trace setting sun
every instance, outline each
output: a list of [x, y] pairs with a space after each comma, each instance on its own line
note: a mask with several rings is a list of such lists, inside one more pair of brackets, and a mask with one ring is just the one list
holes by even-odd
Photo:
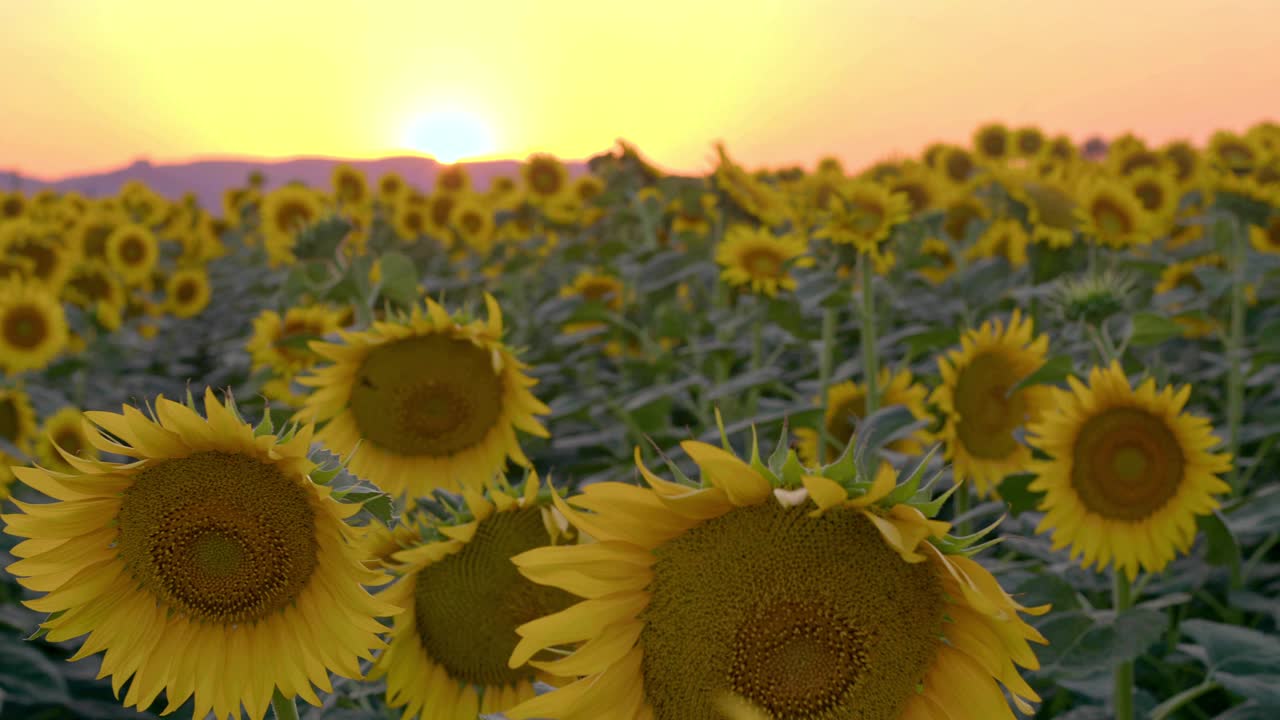
[[474, 113], [456, 108], [435, 109], [416, 116], [409, 123], [404, 135], [403, 144], [409, 149], [431, 156], [440, 162], [451, 163], [466, 159], [471, 159], [494, 153], [497, 149], [491, 129], [486, 121]]

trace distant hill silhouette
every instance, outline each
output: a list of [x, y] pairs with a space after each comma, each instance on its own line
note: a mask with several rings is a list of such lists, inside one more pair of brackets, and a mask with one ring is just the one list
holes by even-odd
[[[410, 185], [429, 193], [443, 164], [432, 158], [406, 156], [367, 160], [353, 160], [323, 157], [306, 157], [277, 160], [201, 160], [183, 163], [157, 164], [142, 160], [116, 170], [47, 181], [0, 170], [0, 190], [10, 191], [16, 188], [30, 194], [48, 187], [63, 192], [76, 191], [88, 197], [102, 197], [116, 194], [124, 183], [134, 180], [141, 181], [160, 194], [175, 200], [188, 191], [196, 193], [202, 206], [211, 209], [221, 208], [222, 192], [229, 187], [244, 186], [251, 172], [261, 171], [268, 189], [298, 180], [314, 187], [329, 188], [334, 165], [345, 163], [362, 170], [371, 182], [390, 171], [401, 175]], [[485, 189], [498, 176], [518, 177], [520, 161], [464, 162], [476, 188]], [[586, 162], [566, 162], [571, 178], [586, 173]]]

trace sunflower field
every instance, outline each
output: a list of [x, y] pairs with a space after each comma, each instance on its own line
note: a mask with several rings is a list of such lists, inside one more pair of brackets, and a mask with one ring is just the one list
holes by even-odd
[[718, 145], [715, 171], [701, 178], [665, 174], [624, 141], [575, 178], [555, 156], [532, 155], [514, 176], [477, 188], [463, 165], [445, 167], [431, 188], [338, 165], [329, 187], [268, 183], [257, 173], [214, 209], [134, 183], [112, 197], [0, 191], [0, 717], [25, 719], [177, 717], [474, 720], [997, 720], [1001, 718], [1274, 720], [1280, 713], [1280, 326], [1280, 125], [1217, 132], [1205, 146], [1123, 136], [1088, 154], [1066, 137], [989, 123], [963, 145], [943, 144], [856, 172], [827, 157], [814, 169], [748, 170]]

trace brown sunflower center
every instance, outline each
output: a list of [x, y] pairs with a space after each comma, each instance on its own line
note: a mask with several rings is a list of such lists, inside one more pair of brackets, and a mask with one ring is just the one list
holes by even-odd
[[43, 279], [48, 279], [58, 265], [61, 255], [55, 248], [48, 244], [40, 241], [33, 240], [10, 248], [10, 252], [18, 256], [29, 258], [33, 264], [32, 272], [34, 276]]
[[997, 352], [987, 352], [974, 357], [969, 364], [960, 371], [956, 381], [954, 405], [960, 417], [956, 424], [956, 432], [965, 449], [970, 455], [987, 459], [1003, 459], [1013, 454], [1020, 447], [1013, 433], [1026, 419], [1027, 409], [1023, 390], [1009, 395], [1008, 391], [1020, 378], [1020, 374], [1009, 359]]
[[901, 193], [906, 196], [912, 215], [929, 207], [932, 201], [932, 195], [922, 181], [899, 181], [891, 186], [893, 192]]
[[998, 130], [992, 130], [983, 134], [980, 140], [980, 144], [984, 152], [988, 157], [997, 158], [1002, 158], [1006, 154], [1007, 146], [1007, 138], [1005, 134]]
[[100, 257], [104, 256], [107, 239], [114, 230], [114, 225], [110, 223], [95, 223], [86, 229], [83, 238], [83, 251], [87, 257]]
[[1132, 174], [1139, 169], [1148, 168], [1158, 168], [1160, 161], [1159, 156], [1154, 153], [1147, 151], [1137, 151], [1132, 154], [1121, 163], [1120, 169], [1122, 174], [1127, 176]]
[[24, 209], [25, 205], [21, 197], [17, 196], [11, 196], [4, 199], [3, 203], [0, 203], [0, 215], [7, 218], [16, 218], [20, 216]]
[[422, 213], [416, 209], [410, 209], [403, 214], [405, 227], [416, 233], [421, 233], [425, 227], [425, 219]]
[[955, 241], [964, 241], [968, 236], [970, 226], [979, 221], [982, 216], [981, 206], [975, 201], [966, 200], [958, 203], [948, 209], [944, 218], [942, 228]]
[[299, 202], [290, 201], [282, 204], [277, 210], [275, 216], [275, 225], [277, 230], [284, 232], [291, 232], [299, 230], [311, 220], [312, 213], [310, 208], [304, 204]]
[[22, 430], [19, 411], [15, 401], [11, 398], [0, 399], [0, 437], [11, 443], [16, 443]]
[[443, 171], [440, 177], [440, 184], [442, 188], [451, 191], [461, 190], [464, 186], [464, 178], [461, 172], [457, 170], [452, 169]]
[[246, 455], [206, 450], [183, 458], [163, 460], [137, 473], [134, 485], [125, 491], [118, 517], [120, 554], [134, 578], [163, 603], [195, 620], [223, 624], [242, 624], [261, 620], [289, 606], [309, 583], [318, 561], [314, 511], [302, 482], [288, 476], [276, 466]]
[[196, 281], [188, 279], [180, 282], [175, 293], [175, 298], [179, 304], [185, 305], [192, 302], [198, 296], [198, 285]]
[[495, 513], [480, 523], [473, 538], [458, 552], [419, 571], [415, 583], [414, 619], [419, 639], [427, 656], [446, 670], [454, 679], [482, 686], [512, 685], [532, 677], [530, 668], [509, 669], [507, 662], [519, 639], [515, 629], [526, 622], [565, 609], [578, 599], [562, 590], [533, 583], [520, 574], [510, 557], [550, 543], [538, 508]]
[[1134, 187], [1133, 191], [1135, 195], [1141, 202], [1146, 210], [1155, 211], [1162, 209], [1165, 201], [1165, 193], [1158, 183], [1148, 181], [1139, 183]]
[[131, 235], [125, 238], [120, 244], [118, 251], [118, 256], [126, 264], [131, 266], [139, 264], [146, 256], [146, 247], [144, 243], [141, 239]]
[[876, 527], [858, 511], [838, 510], [813, 519], [806, 510], [767, 503], [738, 509], [708, 521], [657, 548], [650, 602], [642, 616], [643, 686], [656, 720], [708, 720], [721, 717], [713, 708], [717, 696], [726, 692], [742, 697], [775, 717], [790, 720], [895, 719], [929, 667], [938, 643], [945, 601], [939, 580], [928, 563], [908, 564], [886, 544]]
[[561, 179], [555, 167], [545, 162], [535, 162], [530, 170], [530, 183], [534, 190], [540, 194], [547, 195], [553, 195], [560, 191]]
[[1267, 245], [1274, 248], [1280, 248], [1280, 217], [1272, 218], [1264, 231], [1263, 236]]
[[1025, 156], [1032, 156], [1037, 154], [1040, 150], [1043, 144], [1043, 136], [1035, 132], [1023, 132], [1018, 134], [1017, 141], [1019, 152]]
[[75, 427], [65, 427], [53, 434], [52, 439], [56, 445], [68, 453], [76, 456], [80, 456], [85, 448], [84, 442], [81, 434]]
[[1177, 438], [1162, 419], [1138, 408], [1121, 407], [1107, 410], [1091, 418], [1081, 427], [1073, 447], [1071, 480], [1073, 487], [1087, 508], [1104, 517], [1127, 521], [1141, 520], [1157, 511], [1176, 495], [1184, 476], [1184, 456]]
[[1251, 169], [1255, 161], [1255, 154], [1251, 148], [1242, 144], [1229, 142], [1221, 145], [1218, 152], [1219, 156], [1229, 169], [1235, 172], [1246, 172]]
[[364, 186], [357, 178], [349, 174], [344, 174], [340, 176], [338, 183], [338, 193], [341, 199], [348, 202], [358, 202], [363, 199], [364, 193]]
[[11, 306], [5, 314], [0, 329], [7, 345], [25, 350], [31, 350], [40, 346], [49, 337], [50, 331], [49, 322], [45, 315], [39, 308], [28, 305]]
[[460, 224], [464, 232], [471, 235], [477, 234], [483, 228], [483, 220], [478, 213], [472, 212], [467, 212], [462, 214]]
[[403, 186], [397, 178], [391, 177], [383, 177], [379, 183], [379, 189], [382, 194], [387, 195], [395, 195], [399, 193]]
[[465, 340], [433, 334], [397, 341], [372, 350], [361, 367], [351, 394], [350, 405], [356, 424], [362, 436], [379, 447], [401, 455], [442, 457], [463, 451], [481, 442], [496, 430], [503, 411], [503, 384], [501, 376], [493, 370], [490, 353]]
[[1101, 234], [1108, 237], [1122, 236], [1133, 230], [1133, 220], [1129, 215], [1125, 208], [1110, 198], [1102, 197], [1094, 201], [1092, 208], [1092, 214]]
[[880, 227], [885, 215], [884, 208], [874, 202], [862, 201], [855, 201], [849, 204], [847, 223], [852, 229], [860, 233], [872, 233]]
[[101, 271], [91, 270], [73, 277], [69, 284], [89, 301], [106, 300], [110, 301], [114, 299], [113, 287], [109, 280]]
[[448, 195], [437, 195], [432, 198], [430, 207], [430, 211], [433, 221], [437, 227], [447, 227], [449, 219], [452, 213], [454, 206], [454, 201], [452, 197]]
[[758, 248], [747, 251], [742, 258], [742, 265], [751, 276], [759, 278], [775, 278], [781, 275], [783, 267], [783, 260], [774, 252], [765, 248]]
[[601, 302], [612, 308], [620, 307], [621, 294], [616, 283], [610, 280], [600, 279], [598, 280], [589, 280], [581, 287], [579, 292], [583, 298], [589, 301]]
[[972, 174], [974, 167], [972, 158], [966, 153], [962, 151], [954, 151], [947, 154], [944, 165], [947, 176], [954, 182], [961, 182], [965, 180]]

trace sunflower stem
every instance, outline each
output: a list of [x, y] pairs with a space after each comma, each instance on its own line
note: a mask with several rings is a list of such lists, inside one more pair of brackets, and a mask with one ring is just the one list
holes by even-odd
[[1238, 222], [1233, 216], [1231, 226], [1230, 249], [1232, 279], [1229, 330], [1227, 341], [1227, 352], [1229, 364], [1227, 382], [1228, 451], [1232, 460], [1232, 469], [1228, 477], [1234, 495], [1240, 496], [1245, 489], [1238, 459], [1240, 447], [1240, 431], [1243, 417], [1244, 395], [1244, 373], [1243, 369], [1245, 302], [1244, 266], [1246, 259], [1243, 233]]
[[833, 443], [827, 428], [825, 419], [827, 410], [829, 406], [829, 387], [833, 368], [837, 319], [837, 312], [835, 308], [825, 307], [823, 311], [821, 330], [821, 346], [819, 360], [819, 391], [821, 400], [822, 418], [818, 426], [818, 430], [820, 437], [820, 450], [817, 462], [821, 465], [821, 460], [825, 455], [826, 451]]
[[[752, 343], [749, 370], [754, 371], [760, 369], [763, 356], [763, 332], [765, 320], [762, 306], [756, 313], [756, 317], [752, 325], [751, 336]], [[746, 399], [747, 417], [754, 417], [757, 409], [761, 388], [757, 385], [750, 388]]]
[[958, 521], [956, 525], [956, 533], [961, 536], [965, 536], [971, 533], [970, 524], [970, 520], [966, 517], [971, 509], [971, 497], [968, 486], [965, 485], [957, 489], [955, 496], [955, 517]]
[[299, 716], [294, 699], [283, 696], [277, 688], [274, 692], [271, 703], [275, 716], [279, 720], [299, 720]]
[[866, 393], [864, 417], [870, 417], [879, 407], [879, 394], [877, 386], [878, 366], [873, 280], [873, 271], [871, 259], [866, 253], [859, 253], [857, 261], [860, 273], [861, 344]]
[[[1115, 720], [1133, 720], [1133, 662], [1129, 660], [1118, 664], [1114, 671], [1114, 684], [1113, 699]], [[1129, 579], [1123, 570], [1113, 567], [1113, 608], [1117, 615], [1129, 609], [1133, 603]]]

